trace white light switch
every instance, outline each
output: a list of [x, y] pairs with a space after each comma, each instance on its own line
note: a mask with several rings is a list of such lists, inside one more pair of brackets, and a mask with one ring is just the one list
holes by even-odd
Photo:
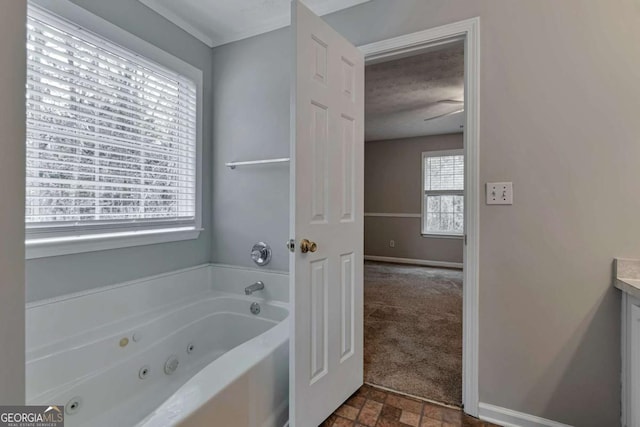
[[496, 183], [486, 183], [486, 205], [513, 205], [513, 186], [512, 182], [498, 182]]

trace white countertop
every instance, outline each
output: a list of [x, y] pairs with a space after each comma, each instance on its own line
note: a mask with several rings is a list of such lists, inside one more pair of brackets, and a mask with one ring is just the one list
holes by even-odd
[[636, 298], [640, 299], [640, 279], [635, 279], [617, 278], [614, 286], [624, 292], [628, 293]]
[[614, 274], [615, 278], [614, 282], [614, 286], [624, 292], [640, 300], [640, 260], [624, 259], [615, 259], [614, 264]]

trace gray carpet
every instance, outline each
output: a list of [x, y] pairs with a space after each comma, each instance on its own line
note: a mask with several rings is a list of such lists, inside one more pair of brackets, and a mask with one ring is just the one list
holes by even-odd
[[365, 382], [420, 397], [453, 405], [461, 405], [462, 383], [462, 271], [366, 261], [364, 269], [364, 370]]

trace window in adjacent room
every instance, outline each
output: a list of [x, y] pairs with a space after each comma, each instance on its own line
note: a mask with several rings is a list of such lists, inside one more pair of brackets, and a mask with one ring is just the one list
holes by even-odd
[[197, 85], [191, 79], [31, 4], [28, 11], [27, 32], [27, 59], [26, 220], [27, 242], [55, 238], [64, 240], [72, 236], [105, 236], [131, 233], [142, 234], [198, 229], [199, 225], [197, 183]]
[[435, 151], [423, 153], [422, 161], [423, 169], [423, 198], [422, 221], [422, 235], [462, 236], [464, 232], [464, 161], [463, 150], [449, 150], [447, 151]]

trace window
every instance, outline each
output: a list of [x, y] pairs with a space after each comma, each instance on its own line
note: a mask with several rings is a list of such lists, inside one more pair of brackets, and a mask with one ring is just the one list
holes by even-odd
[[27, 243], [62, 237], [91, 235], [102, 237], [123, 232], [141, 233], [192, 230], [199, 228], [199, 203], [197, 189], [198, 88], [193, 80], [37, 7], [29, 5], [27, 24], [27, 62], [26, 217]]
[[451, 151], [436, 151], [423, 153], [423, 198], [422, 235], [438, 235], [461, 236], [464, 232], [464, 158], [462, 150], [453, 150]]

